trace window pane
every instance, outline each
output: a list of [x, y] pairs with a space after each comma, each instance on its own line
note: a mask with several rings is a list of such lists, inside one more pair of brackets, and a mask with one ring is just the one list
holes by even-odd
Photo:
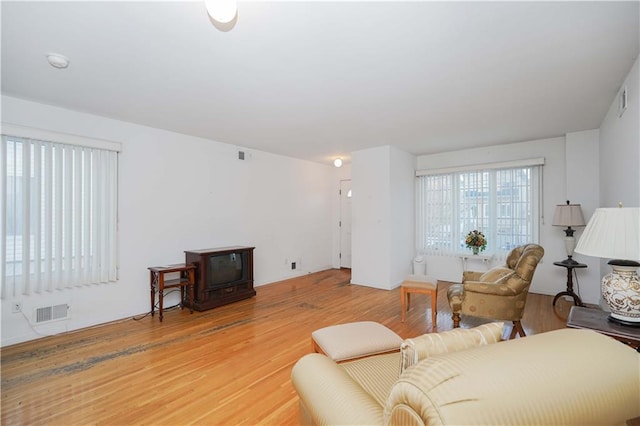
[[495, 169], [459, 172], [443, 175], [425, 175], [417, 178], [416, 214], [418, 235], [417, 242], [419, 251], [430, 254], [466, 252], [465, 239], [467, 233], [473, 230], [481, 231], [488, 238], [487, 250], [498, 254], [508, 252], [514, 247], [531, 242], [536, 242], [537, 234], [534, 230], [536, 222], [537, 207], [534, 202], [537, 182], [533, 177], [534, 167], [523, 167], [511, 169]]
[[419, 209], [418, 216], [425, 218], [418, 222], [419, 244], [425, 249], [432, 251], [451, 251], [452, 247], [454, 225], [453, 202], [453, 180], [451, 175], [438, 175], [436, 176], [426, 176], [419, 181], [421, 184], [417, 194], [418, 198], [417, 204]]
[[2, 136], [2, 152], [6, 154], [6, 170], [3, 181], [5, 187], [3, 204], [4, 229], [6, 229], [5, 248], [2, 253], [3, 277], [2, 295], [37, 292], [79, 285], [112, 281], [117, 278], [115, 232], [117, 189], [117, 153], [100, 149]]
[[456, 248], [461, 249], [465, 249], [465, 238], [469, 231], [478, 230], [489, 236], [488, 230], [489, 226], [488, 216], [489, 194], [489, 173], [485, 171], [480, 171], [476, 172], [471, 172], [459, 173], [457, 177], [459, 184], [459, 200], [458, 231]]

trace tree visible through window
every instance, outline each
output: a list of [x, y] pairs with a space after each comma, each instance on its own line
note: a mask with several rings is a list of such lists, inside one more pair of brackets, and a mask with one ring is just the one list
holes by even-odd
[[3, 297], [68, 287], [116, 280], [117, 152], [103, 149], [28, 139], [2, 135], [2, 147], [1, 224], [4, 238], [0, 242], [0, 261]]
[[417, 247], [420, 252], [428, 254], [453, 254], [467, 251], [463, 240], [469, 231], [478, 230], [484, 233], [488, 240], [487, 252], [506, 253], [515, 246], [538, 241], [538, 180], [539, 166], [516, 167], [518, 168], [477, 170], [417, 176]]

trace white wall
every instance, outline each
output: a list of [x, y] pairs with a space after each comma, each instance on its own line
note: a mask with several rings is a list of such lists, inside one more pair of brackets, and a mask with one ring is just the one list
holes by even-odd
[[[589, 219], [599, 204], [599, 129], [566, 134], [566, 146], [565, 150], [566, 166], [565, 174], [566, 182], [566, 199], [581, 205], [585, 221]], [[577, 279], [574, 279], [574, 290], [580, 294], [583, 302], [592, 303], [599, 303], [601, 292], [599, 283], [600, 277], [600, 263], [598, 259], [574, 253], [573, 259], [588, 266], [587, 268], [576, 269]], [[577, 242], [585, 228], [579, 226], [574, 234]]]
[[[621, 86], [627, 88], [628, 107], [623, 114], [619, 115], [618, 105], [620, 92], [615, 96], [605, 117], [600, 127], [599, 159], [600, 189], [600, 197], [598, 207], [616, 207], [620, 201], [627, 207], [636, 207], [640, 206], [640, 92], [639, 60], [637, 59]], [[601, 277], [611, 272], [611, 268], [607, 263], [608, 259], [592, 259], [600, 263], [600, 277], [593, 277], [589, 285], [600, 285]], [[603, 301], [601, 307], [608, 310]], [[591, 214], [584, 219], [589, 220]]]
[[[554, 261], [559, 261], [566, 258], [563, 240], [564, 236], [562, 229], [551, 225], [555, 206], [564, 203], [568, 197], [566, 170], [567, 164], [578, 160], [568, 159], [566, 155], [565, 137], [531, 141], [422, 156], [417, 157], [417, 166], [418, 170], [490, 163], [494, 162], [544, 157], [546, 162], [543, 168], [542, 209], [539, 242], [545, 249], [545, 255], [542, 262], [537, 268], [530, 291], [536, 293], [553, 295], [566, 289], [566, 269], [552, 265]], [[460, 259], [442, 256], [427, 256], [427, 273], [439, 279], [459, 282], [462, 274], [462, 263]], [[596, 182], [587, 182], [576, 196], [585, 194], [583, 199], [575, 201], [592, 205], [597, 201], [597, 190], [590, 195], [588, 188], [592, 184], [596, 186]], [[588, 302], [596, 302], [597, 290], [582, 285], [580, 289], [584, 300]], [[589, 137], [572, 136], [573, 141], [586, 139], [585, 146], [592, 153], [584, 155], [591, 159], [594, 155], [593, 134]], [[467, 269], [482, 270], [483, 265], [468, 264]]]
[[570, 133], [566, 134], [566, 148], [565, 152], [566, 164], [566, 189], [567, 199], [574, 203], [580, 204], [585, 218], [590, 217], [594, 210], [598, 207], [599, 199], [599, 129]]
[[391, 212], [390, 255], [391, 260], [390, 281], [390, 288], [398, 287], [405, 277], [412, 272], [412, 261], [414, 256], [415, 238], [415, 170], [416, 156], [392, 147], [390, 151], [390, 207]]
[[639, 63], [637, 59], [622, 85], [627, 87], [628, 99], [628, 107], [622, 116], [618, 117], [618, 95], [613, 101], [600, 127], [600, 160], [599, 164], [600, 172], [600, 202], [599, 207], [616, 207], [620, 201], [627, 207], [640, 207], [640, 128], [639, 83], [640, 79], [639, 70]]
[[398, 286], [406, 274], [410, 273], [414, 242], [414, 189], [415, 156], [390, 146], [374, 148], [352, 152], [352, 188], [353, 192], [352, 205], [353, 214], [352, 225], [352, 283], [383, 289], [391, 289]]
[[[237, 159], [237, 147], [229, 145], [3, 96], [2, 101], [2, 121], [8, 123], [120, 142], [123, 148], [119, 158], [119, 282], [109, 284], [83, 287], [31, 296], [20, 296], [25, 314], [37, 307], [60, 303], [70, 303], [72, 319], [33, 329], [25, 315], [12, 313], [9, 300], [2, 300], [2, 346], [32, 339], [40, 335], [67, 331], [141, 314], [149, 311], [149, 266], [184, 261], [184, 250], [234, 245], [255, 245], [255, 286], [302, 274], [330, 268], [332, 264], [332, 232], [336, 174], [334, 167], [246, 149], [250, 159], [243, 161]], [[298, 269], [292, 272], [286, 261], [298, 261]], [[176, 303], [170, 294], [164, 306]]]
[[352, 250], [352, 270], [351, 283], [384, 289], [390, 288], [390, 234], [391, 230], [390, 217], [390, 165], [389, 158], [390, 146], [375, 148], [351, 152], [352, 164]]

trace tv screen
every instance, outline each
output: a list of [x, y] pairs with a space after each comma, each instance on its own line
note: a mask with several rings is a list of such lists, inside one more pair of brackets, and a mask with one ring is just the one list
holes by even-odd
[[243, 257], [242, 253], [227, 253], [229, 254], [213, 255], [209, 257], [209, 282], [208, 284], [210, 288], [241, 280], [243, 277]]

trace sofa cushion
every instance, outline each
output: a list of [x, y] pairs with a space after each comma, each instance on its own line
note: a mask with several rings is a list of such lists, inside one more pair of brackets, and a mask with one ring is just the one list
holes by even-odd
[[456, 328], [452, 330], [439, 333], [430, 333], [414, 338], [404, 340], [401, 346], [401, 359], [400, 372], [402, 372], [425, 358], [439, 354], [453, 352], [472, 347], [484, 345], [499, 342], [502, 337], [504, 323], [500, 322], [494, 322], [467, 329]]

